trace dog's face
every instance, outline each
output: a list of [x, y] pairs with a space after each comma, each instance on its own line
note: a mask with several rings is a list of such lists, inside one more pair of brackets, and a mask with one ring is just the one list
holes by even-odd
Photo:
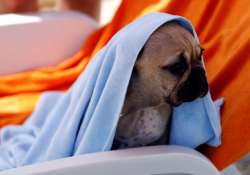
[[202, 49], [192, 35], [185, 29], [176, 23], [172, 22], [164, 25], [154, 32], [148, 40], [138, 57], [130, 80], [128, 89], [122, 112], [117, 128], [114, 147], [134, 147], [156, 143], [161, 143], [162, 141], [165, 143], [168, 131], [167, 127], [169, 119], [171, 115], [171, 106], [180, 104], [183, 102], [191, 101], [206, 94], [208, 90], [208, 84], [205, 76], [205, 72], [202, 65]]
[[143, 49], [137, 59], [129, 85], [127, 94], [122, 113], [128, 113], [137, 109], [156, 105], [164, 101], [173, 105], [178, 105], [184, 102], [191, 101], [206, 94], [208, 90], [208, 85], [202, 63], [202, 52], [203, 50], [191, 34], [191, 33], [176, 23], [172, 22], [164, 25], [154, 32], [146, 43]]

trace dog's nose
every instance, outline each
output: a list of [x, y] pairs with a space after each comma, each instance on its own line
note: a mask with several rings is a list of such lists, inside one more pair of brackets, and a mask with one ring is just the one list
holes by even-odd
[[178, 92], [177, 96], [180, 101], [187, 102], [192, 101], [197, 98], [200, 97], [202, 97], [206, 95], [208, 91], [208, 83], [206, 78], [205, 71], [202, 67], [199, 66], [197, 67], [192, 68], [191, 72], [187, 80], [182, 87]]

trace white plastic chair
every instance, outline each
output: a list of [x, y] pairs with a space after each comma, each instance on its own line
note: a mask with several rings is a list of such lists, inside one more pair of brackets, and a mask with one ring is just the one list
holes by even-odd
[[[57, 64], [67, 58], [80, 49], [85, 38], [98, 27], [97, 23], [84, 15], [77, 13], [43, 13], [35, 15], [4, 15], [0, 16], [0, 70], [0, 74], [14, 73], [20, 71], [32, 69], [41, 66], [45, 66]], [[74, 157], [65, 158], [61, 159], [37, 164], [0, 172], [0, 175], [83, 175], [151, 175], [219, 175], [220, 173], [208, 159], [197, 151], [178, 146], [157, 146], [153, 147], [147, 147], [90, 154]]]
[[89, 175], [220, 175], [220, 174], [210, 161], [201, 154], [191, 149], [177, 146], [155, 146], [151, 147], [146, 147], [123, 150], [112, 151], [99, 153], [88, 154], [79, 156], [60, 159], [56, 160], [23, 167], [5, 171], [0, 174], [1, 175], [84, 175], [82, 174]]

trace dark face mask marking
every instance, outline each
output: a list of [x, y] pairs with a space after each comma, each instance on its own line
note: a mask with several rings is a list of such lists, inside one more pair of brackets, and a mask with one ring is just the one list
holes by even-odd
[[204, 69], [201, 67], [196, 67], [192, 69], [190, 74], [187, 80], [180, 89], [177, 94], [178, 99], [180, 99], [184, 102], [188, 102], [193, 100], [199, 97], [202, 97], [206, 95], [208, 91], [208, 84], [205, 73]]

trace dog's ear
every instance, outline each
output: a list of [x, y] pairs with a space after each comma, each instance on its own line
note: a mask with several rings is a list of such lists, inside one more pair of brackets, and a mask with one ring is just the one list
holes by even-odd
[[195, 48], [197, 48], [197, 52], [198, 54], [197, 55], [199, 60], [203, 59], [202, 58], [203, 53], [204, 54], [205, 49], [200, 45], [199, 45]]
[[139, 52], [136, 59], [133, 69], [132, 75], [137, 76], [138, 74], [138, 70], [139, 60], [141, 60], [145, 47], [143, 47]]
[[135, 65], [134, 65], [132, 74], [133, 76], [137, 76], [138, 74], [138, 62], [141, 58], [143, 54], [144, 50], [144, 46], [139, 52], [136, 59]]
[[134, 84], [135, 83], [137, 79], [139, 74], [138, 71], [138, 60], [140, 60], [142, 56], [144, 50], [144, 46], [140, 51], [136, 59], [135, 65], [134, 65], [131, 76], [127, 90], [127, 95], [130, 94], [133, 88]]
[[143, 47], [139, 52], [138, 57], [137, 55], [137, 60], [135, 61], [137, 61], [142, 57], [145, 47]]

